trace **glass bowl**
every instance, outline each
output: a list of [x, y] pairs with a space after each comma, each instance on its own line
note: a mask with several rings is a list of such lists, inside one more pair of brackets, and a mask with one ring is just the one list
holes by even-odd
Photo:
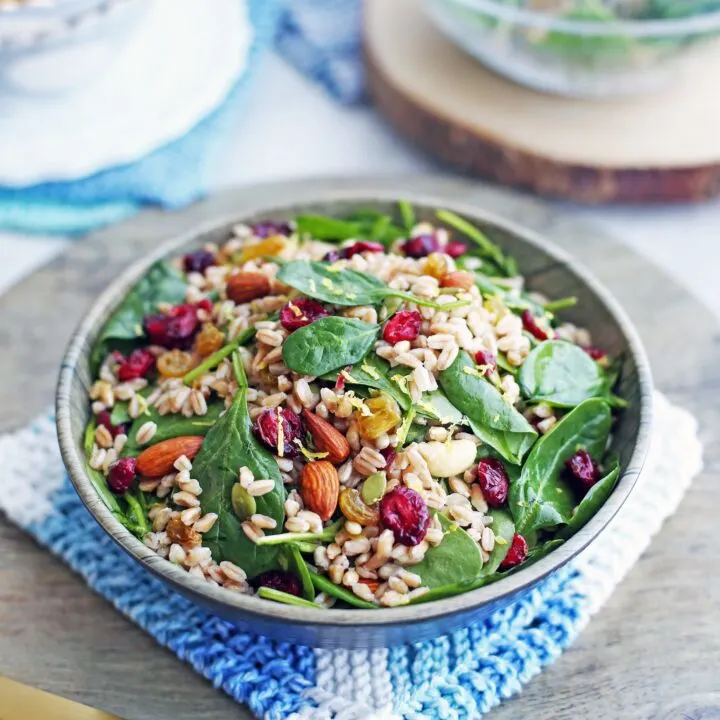
[[[680, 59], [691, 49], [720, 35], [720, 1], [707, 0], [703, 3], [691, 0], [633, 0], [576, 0], [569, 2], [534, 0], [531, 8], [519, 6], [517, 0], [425, 0], [425, 9], [436, 26], [454, 42], [491, 69], [522, 84], [542, 91], [578, 97], [609, 97], [655, 90], [665, 85], [679, 65]], [[638, 20], [622, 11], [642, 4], [654, 4], [659, 8], [655, 17]], [[687, 14], [692, 8], [697, 14]]]

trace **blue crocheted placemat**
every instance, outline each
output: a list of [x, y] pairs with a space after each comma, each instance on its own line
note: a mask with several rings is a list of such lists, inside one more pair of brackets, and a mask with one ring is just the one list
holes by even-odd
[[171, 651], [239, 702], [246, 703], [259, 718], [324, 720], [362, 718], [421, 720], [478, 718], [505, 699], [510, 698], [566, 648], [638, 558], [666, 517], [673, 513], [693, 477], [701, 469], [701, 451], [694, 418], [657, 395], [654, 447], [662, 447], [662, 463], [652, 453], [638, 486], [613, 523], [612, 530], [603, 534], [589, 549], [562, 571], [554, 574], [520, 600], [479, 623], [431, 641], [370, 651], [324, 650], [277, 642], [262, 636], [248, 634], [197, 607], [169, 589], [120, 549], [92, 518], [72, 488], [60, 461], [53, 420], [49, 413], [21, 431], [0, 438], [0, 509], [85, 579], [86, 583]]

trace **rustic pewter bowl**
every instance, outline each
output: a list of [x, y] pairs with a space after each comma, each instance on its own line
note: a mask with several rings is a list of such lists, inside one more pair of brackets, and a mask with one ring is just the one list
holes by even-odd
[[[426, 196], [409, 197], [399, 189], [396, 193], [328, 193], [315, 202], [256, 207], [241, 217], [223, 219], [163, 243], [151, 255], [140, 260], [119, 277], [99, 298], [73, 337], [62, 364], [57, 393], [57, 425], [62, 456], [79, 495], [101, 526], [120, 546], [155, 575], [188, 598], [246, 630], [282, 640], [323, 647], [374, 647], [434, 637], [478, 620], [525, 594], [546, 575], [559, 569], [600, 535], [632, 490], [644, 462], [649, 443], [652, 386], [648, 360], [634, 327], [608, 291], [563, 252], [533, 233], [481, 209]], [[604, 506], [576, 535], [540, 561], [494, 584], [457, 596], [422, 605], [372, 610], [329, 610], [290, 606], [236, 594], [210, 585], [157, 556], [116, 521], [96, 493], [84, 470], [83, 435], [90, 411], [87, 393], [90, 383], [89, 356], [100, 329], [126, 293], [156, 259], [201, 246], [204, 242], [226, 240], [233, 223], [292, 218], [298, 211], [340, 214], [371, 206], [390, 212], [399, 196], [413, 202], [421, 219], [431, 219], [434, 208], [447, 207], [476, 223], [516, 259], [531, 288], [555, 297], [577, 295], [578, 305], [562, 316], [590, 329], [597, 344], [623, 360], [619, 392], [630, 406], [618, 416], [611, 447], [620, 454], [622, 471], [618, 485]]]

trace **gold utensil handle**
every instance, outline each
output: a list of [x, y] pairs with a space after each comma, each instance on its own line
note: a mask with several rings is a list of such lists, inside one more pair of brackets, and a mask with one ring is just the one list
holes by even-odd
[[116, 716], [90, 707], [4, 678], [0, 678], [0, 720], [122, 720]]

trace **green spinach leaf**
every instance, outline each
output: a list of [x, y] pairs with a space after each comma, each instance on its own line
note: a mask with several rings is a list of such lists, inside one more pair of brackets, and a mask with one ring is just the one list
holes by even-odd
[[371, 603], [361, 599], [345, 588], [334, 584], [330, 579], [325, 576], [319, 575], [309, 570], [311, 579], [315, 588], [352, 606], [367, 609], [373, 609], [377, 607], [376, 603]]
[[611, 425], [611, 413], [608, 404], [602, 399], [593, 398], [583, 402], [560, 420], [556, 426], [536, 443], [524, 465], [519, 479], [510, 485], [509, 498], [510, 507], [519, 533], [562, 525], [570, 522], [576, 502], [573, 489], [563, 477], [564, 462], [579, 449], [583, 448], [597, 461], [603, 456]]
[[[216, 401], [208, 404], [207, 414], [200, 416], [186, 417], [179, 413], [160, 415], [156, 407], [149, 407], [146, 413], [134, 420], [128, 432], [128, 439], [121, 453], [123, 457], [138, 455], [142, 450], [165, 440], [186, 435], [206, 436], [218, 420], [225, 408], [223, 401]], [[136, 441], [136, 434], [140, 427], [147, 421], [156, 422], [157, 430], [150, 441], [141, 446]]]
[[568, 523], [557, 536], [565, 539], [571, 536], [587, 523], [590, 518], [594, 515], [610, 496], [617, 483], [620, 472], [619, 462], [616, 457], [612, 469], [591, 488], [575, 509]]
[[362, 359], [374, 344], [380, 327], [354, 319], [333, 316], [320, 319], [293, 332], [284, 343], [282, 349], [283, 361], [288, 368], [300, 374], [318, 376], [354, 363]]
[[545, 402], [556, 407], [567, 408], [574, 407], [589, 398], [604, 396], [608, 393], [604, 374], [599, 364], [578, 346], [566, 341], [549, 340], [540, 343], [531, 351], [523, 363], [518, 377], [523, 396], [531, 403]]
[[[495, 576], [500, 564], [509, 551], [514, 533], [514, 524], [509, 514], [502, 510], [493, 510], [491, 514], [493, 518], [492, 527], [497, 539], [495, 546], [487, 562], [483, 564], [474, 577], [470, 578], [464, 573], [462, 579], [454, 581], [453, 577], [457, 578], [458, 574], [449, 573], [444, 584], [431, 587], [430, 591], [418, 597], [412, 604], [418, 604], [453, 596], [479, 588], [489, 583]], [[443, 547], [448, 537], [447, 535], [438, 547], [431, 550], [425, 556], [425, 560], [435, 551]], [[410, 568], [412, 572], [417, 572], [417, 565]], [[468, 537], [477, 551], [477, 544]], [[430, 586], [424, 581], [423, 585]]]
[[[344, 374], [346, 381], [349, 385], [358, 385], [379, 390], [391, 396], [405, 412], [411, 406], [411, 398], [398, 383], [392, 380], [393, 376], [401, 374], [392, 371], [388, 362], [370, 351], [361, 361], [354, 364]], [[333, 382], [337, 382], [338, 371], [323, 374], [322, 379]]]
[[525, 418], [515, 408], [505, 401], [497, 389], [477, 372], [468, 354], [464, 351], [459, 353], [454, 363], [440, 374], [439, 379], [440, 385], [451, 403], [468, 418], [469, 425], [477, 437], [497, 450], [503, 458], [512, 463], [520, 464], [523, 458], [535, 441], [537, 434]]
[[306, 295], [320, 301], [341, 306], [374, 305], [379, 304], [385, 297], [397, 297], [420, 306], [449, 309], [466, 305], [468, 301], [460, 301], [443, 304], [386, 286], [383, 282], [373, 276], [352, 269], [337, 269], [325, 262], [302, 260], [295, 260], [282, 267], [277, 274], [277, 279]]
[[[246, 465], [258, 479], [272, 479], [275, 484], [273, 490], [256, 498], [257, 511], [274, 519], [277, 523], [276, 532], [281, 531], [284, 523], [285, 490], [276, 461], [254, 436], [247, 406], [247, 381], [244, 377], [238, 378], [239, 388], [230, 407], [208, 432], [204, 443], [193, 463], [193, 474], [202, 486], [201, 505], [204, 513], [213, 512], [218, 514], [217, 522], [203, 537], [204, 545], [210, 548], [213, 558], [230, 560], [244, 569], [249, 577], [277, 567], [278, 546], [258, 546], [247, 538], [232, 508], [232, 488], [237, 480], [239, 469]], [[243, 367], [240, 362], [234, 364], [237, 373]]]
[[481, 554], [477, 543], [470, 537], [466, 531], [440, 513], [433, 513], [438, 517], [444, 533], [442, 542], [438, 545], [429, 549], [421, 562], [412, 566], [411, 571], [418, 575], [422, 578], [422, 585], [432, 590], [453, 583], [461, 583], [470, 582], [478, 577], [482, 569], [483, 563]]
[[144, 317], [155, 312], [159, 302], [179, 303], [184, 301], [187, 287], [185, 280], [167, 263], [159, 262], [154, 264], [132, 289], [111, 316], [103, 328], [93, 350], [91, 361], [94, 368], [98, 367], [115, 341], [135, 340], [144, 334], [142, 325]]
[[455, 425], [463, 423], [464, 419], [463, 413], [455, 407], [441, 389], [436, 390], [424, 393], [423, 394], [420, 402], [415, 406], [418, 414], [423, 415], [432, 419], [440, 422], [444, 425]]
[[301, 215], [295, 218], [297, 231], [301, 235], [310, 235], [313, 239], [328, 241], [340, 241], [359, 238], [363, 237], [362, 223], [319, 215]]

